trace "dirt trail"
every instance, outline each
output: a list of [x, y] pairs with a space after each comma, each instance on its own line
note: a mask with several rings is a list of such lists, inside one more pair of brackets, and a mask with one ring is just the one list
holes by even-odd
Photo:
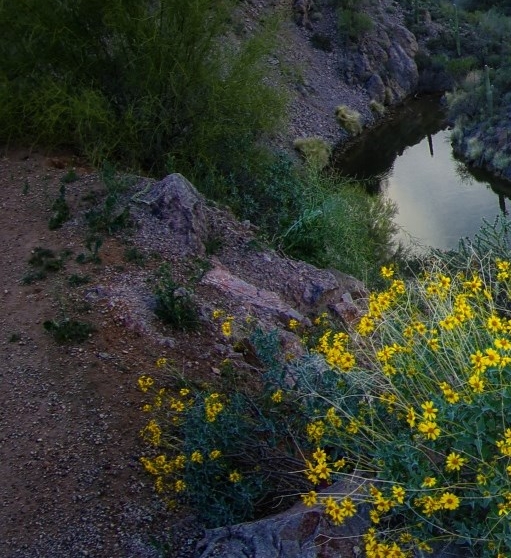
[[[0, 160], [0, 277], [1, 281], [0, 352], [0, 556], [57, 557], [81, 556], [112, 557], [157, 556], [149, 537], [165, 531], [173, 519], [163, 513], [138, 462], [142, 449], [137, 435], [145, 419], [140, 411], [141, 396], [136, 387], [136, 380], [141, 373], [153, 368], [162, 348], [116, 324], [106, 307], [87, 304], [84, 294], [87, 286], [74, 289], [66, 283], [71, 274], [90, 275], [93, 284], [107, 282], [110, 270], [131, 265], [123, 260], [124, 246], [116, 239], [107, 239], [101, 249], [102, 264], [79, 266], [74, 258], [84, 250], [83, 231], [73, 219], [61, 229], [50, 231], [48, 225], [52, 204], [58, 194], [61, 180], [72, 163], [64, 158], [50, 159], [37, 154], [15, 152]], [[92, 324], [99, 330], [83, 344], [58, 345], [43, 327], [43, 322], [70, 316]], [[65, 249], [73, 253], [66, 259], [65, 268], [29, 285], [22, 285], [22, 279], [30, 270], [28, 260], [36, 247], [50, 248], [57, 256]], [[66, 186], [72, 215], [84, 207], [83, 194], [99, 187], [98, 177], [85, 169], [77, 168], [79, 180]], [[182, 555], [186, 556], [186, 540], [182, 545]]]

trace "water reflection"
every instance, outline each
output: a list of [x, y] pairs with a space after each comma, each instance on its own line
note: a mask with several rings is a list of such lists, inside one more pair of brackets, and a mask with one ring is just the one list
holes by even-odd
[[414, 242], [444, 249], [456, 248], [461, 237], [472, 237], [479, 229], [483, 217], [492, 220], [500, 212], [507, 212], [506, 201], [511, 197], [511, 184], [491, 177], [486, 173], [470, 169], [454, 157], [450, 143], [450, 132], [446, 129], [445, 116], [437, 99], [429, 98], [412, 102], [406, 105], [396, 120], [375, 130], [348, 152], [337, 157], [336, 166], [342, 174], [364, 180], [369, 191], [373, 193], [382, 192], [397, 203], [398, 213], [395, 220], [402, 230], [398, 238], [407, 245]]

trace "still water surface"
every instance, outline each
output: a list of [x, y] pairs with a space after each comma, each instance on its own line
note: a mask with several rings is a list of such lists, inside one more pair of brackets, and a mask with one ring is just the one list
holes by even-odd
[[381, 192], [397, 204], [398, 210], [395, 221], [400, 228], [397, 238], [407, 245], [415, 241], [421, 245], [444, 249], [457, 248], [460, 237], [472, 237], [479, 230], [483, 217], [491, 221], [502, 211], [510, 207], [511, 184], [498, 180], [485, 173], [474, 174], [461, 162], [455, 159], [450, 144], [450, 133], [445, 124], [445, 116], [437, 99], [427, 98], [409, 102], [393, 121], [374, 130], [356, 146], [338, 157], [336, 166], [343, 174], [365, 180], [368, 189], [372, 192]]

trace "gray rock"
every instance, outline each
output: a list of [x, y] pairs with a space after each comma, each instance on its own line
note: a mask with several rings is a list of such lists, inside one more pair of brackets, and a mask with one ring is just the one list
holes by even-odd
[[183, 254], [194, 253], [200, 255], [205, 255], [205, 249], [203, 241], [207, 236], [206, 221], [204, 209], [204, 201], [194, 186], [180, 174], [176, 173], [167, 176], [162, 181], [151, 184], [148, 190], [136, 196], [134, 201], [148, 205], [151, 209], [152, 214], [159, 219], [166, 221], [170, 230], [183, 247]]
[[[350, 558], [357, 555], [361, 546], [361, 535], [369, 528], [368, 510], [362, 505], [358, 515], [348, 520], [341, 526], [335, 526], [330, 523], [324, 514], [321, 506], [307, 507], [300, 503], [283, 513], [258, 521], [206, 531], [206, 537], [197, 546], [197, 556], [201, 558], [298, 558]], [[362, 490], [367, 480], [350, 478], [345, 481], [339, 481], [325, 491], [340, 496], [350, 494], [357, 490]]]

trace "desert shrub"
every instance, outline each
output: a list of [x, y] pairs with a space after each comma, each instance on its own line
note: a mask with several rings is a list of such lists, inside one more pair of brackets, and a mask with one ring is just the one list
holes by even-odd
[[49, 220], [48, 224], [49, 230], [54, 230], [61, 227], [70, 217], [70, 210], [66, 200], [65, 193], [66, 195], [65, 186], [66, 182], [62, 181], [59, 191], [59, 195], [58, 196], [53, 203], [51, 208], [52, 214]]
[[93, 235], [100, 233], [112, 234], [117, 231], [128, 227], [130, 223], [130, 214], [127, 200], [123, 199], [123, 195], [134, 183], [137, 180], [135, 176], [119, 174], [112, 164], [106, 162], [103, 164], [100, 175], [105, 188], [106, 194], [99, 203], [85, 214], [85, 218], [89, 229], [89, 233]]
[[[347, 472], [352, 468], [372, 472], [375, 481], [369, 490], [353, 495], [350, 507], [368, 503], [373, 526], [364, 537], [367, 556], [376, 556], [385, 549], [395, 548], [396, 556], [404, 556], [413, 547], [425, 550], [438, 542], [451, 540], [469, 547], [474, 555], [487, 557], [509, 553], [509, 522], [501, 520], [510, 514], [509, 463], [511, 430], [506, 409], [511, 396], [508, 372], [510, 364], [509, 313], [507, 309], [511, 263], [487, 252], [483, 260], [473, 257], [466, 261], [463, 272], [451, 273], [449, 265], [440, 259], [430, 261], [423, 274], [408, 285], [393, 276], [393, 270], [385, 267], [382, 272], [389, 282], [388, 290], [370, 295], [368, 312], [360, 321], [350, 336], [329, 334], [317, 346], [329, 366], [338, 371], [338, 384], [332, 391], [310, 391], [321, 411], [318, 419], [307, 428], [315, 437], [319, 447], [305, 472], [311, 480], [327, 467], [329, 481], [339, 477], [332, 463], [342, 454]], [[343, 523], [350, 515], [340, 513], [346, 506], [344, 499], [332, 502], [313, 491], [304, 497], [309, 504], [318, 501], [326, 505], [326, 513], [334, 522]], [[333, 407], [329, 414], [323, 407], [326, 400]], [[331, 416], [338, 416], [338, 425], [332, 425]]]
[[316, 168], [322, 169], [328, 165], [329, 160], [331, 153], [331, 147], [324, 139], [317, 137], [311, 137], [307, 138], [299, 138], [294, 141], [294, 146], [302, 155], [308, 164]]
[[[200, 390], [178, 375], [173, 364], [165, 359], [158, 359], [157, 366], [166, 370], [162, 384], [157, 386], [152, 377], [144, 374], [138, 381], [139, 387], [149, 398], [143, 409], [150, 417], [140, 434], [151, 448], [141, 459], [142, 466], [153, 476], [155, 490], [171, 505], [191, 505], [208, 526], [217, 526], [231, 524], [273, 512], [281, 505], [295, 501], [297, 484], [305, 490], [310, 489], [310, 483], [304, 478], [297, 478], [295, 471], [301, 467], [301, 459], [294, 435], [299, 435], [303, 425], [300, 400], [296, 398], [284, 399], [279, 385], [285, 374], [285, 363], [282, 359], [278, 335], [274, 332], [265, 333], [257, 329], [252, 332], [252, 341], [261, 363], [261, 372], [265, 372], [259, 387], [246, 391], [230, 381], [228, 393], [217, 389]], [[221, 319], [221, 331], [224, 336], [232, 337], [234, 326], [232, 317], [223, 315]], [[223, 361], [221, 375], [231, 375], [232, 362]], [[213, 315], [218, 319], [223, 313], [217, 310]]]
[[479, 63], [477, 59], [473, 56], [466, 56], [468, 57], [450, 59], [445, 66], [446, 70], [457, 80], [458, 80], [466, 76], [469, 72], [474, 70], [479, 67]]
[[358, 40], [361, 36], [373, 30], [374, 24], [370, 16], [355, 9], [339, 9], [337, 13], [337, 25], [339, 34], [342, 38], [354, 41]]
[[396, 248], [392, 240], [396, 230], [393, 220], [396, 210], [396, 206], [381, 196], [370, 197], [361, 186], [339, 177], [311, 170], [303, 178], [303, 201], [300, 213], [286, 230], [278, 237], [278, 241], [289, 254], [322, 267], [333, 267], [370, 282], [376, 279], [374, 272], [383, 263], [394, 256]]
[[184, 330], [192, 330], [197, 328], [199, 324], [199, 318], [198, 311], [189, 291], [175, 282], [172, 278], [171, 270], [168, 265], [164, 264], [159, 269], [157, 275], [157, 282], [154, 290], [156, 299], [154, 312], [163, 322], [174, 328]]
[[262, 78], [266, 70], [263, 60], [276, 37], [274, 22], [269, 22], [266, 31], [236, 47], [224, 39], [232, 6], [228, 0], [217, 2], [213, 9], [208, 1], [148, 0], [62, 1], [45, 3], [27, 0], [16, 4], [4, 1], [0, 6], [0, 52], [3, 62], [0, 72], [0, 142], [19, 141], [55, 146], [72, 146], [97, 162], [105, 159], [121, 161], [125, 166], [163, 172], [169, 157], [177, 161], [184, 172], [195, 168], [196, 163], [230, 169], [248, 152], [256, 139], [275, 126], [280, 117], [285, 99], [277, 90], [267, 86]]
[[371, 100], [369, 105], [372, 112], [373, 112], [378, 115], [382, 116], [385, 112], [385, 106], [381, 103], [373, 99], [374, 100]]
[[362, 130], [362, 122], [360, 113], [344, 105], [340, 105], [336, 108], [335, 115], [337, 120], [342, 128], [352, 135], [358, 135]]
[[72, 319], [67, 318], [60, 320], [48, 320], [43, 323], [43, 326], [46, 331], [51, 334], [57, 343], [81, 343], [88, 339], [96, 329], [93, 325], [86, 322], [79, 321]]
[[[148, 375], [138, 379], [141, 389], [153, 398], [143, 409], [152, 415], [141, 435], [155, 449], [140, 461], [154, 478], [156, 491], [196, 506], [211, 524], [248, 518], [255, 511], [254, 501], [287, 492], [294, 478], [288, 474], [294, 467], [296, 487], [302, 486], [304, 504], [322, 506], [329, 520], [340, 526], [364, 508], [369, 514], [371, 526], [364, 535], [362, 545], [368, 557], [390, 555], [403, 558], [449, 542], [464, 546], [464, 553], [485, 558], [510, 554], [511, 472], [511, 427], [508, 409], [511, 402], [509, 371], [511, 364], [511, 263], [509, 256], [511, 222], [501, 218], [494, 225], [487, 224], [471, 242], [463, 241], [458, 252], [430, 254], [420, 274], [405, 283], [390, 266], [380, 269], [386, 288], [369, 296], [366, 314], [344, 331], [333, 329], [327, 321], [318, 336], [302, 330], [313, 346], [304, 356], [282, 362], [277, 335], [255, 330], [252, 337], [263, 373], [260, 394], [247, 396], [241, 392], [197, 391], [185, 384], [174, 385], [171, 390], [156, 387]], [[363, 486], [346, 496], [320, 492], [320, 488], [342, 478], [363, 478]], [[220, 318], [223, 335], [231, 336], [236, 325], [230, 316]], [[272, 485], [278, 469], [285, 484]], [[270, 479], [266, 487], [257, 475]], [[298, 332], [298, 324], [290, 322], [289, 327]]]
[[333, 48], [332, 41], [330, 37], [326, 35], [319, 33], [314, 33], [311, 37], [311, 43], [313, 47], [327, 52], [331, 52]]

